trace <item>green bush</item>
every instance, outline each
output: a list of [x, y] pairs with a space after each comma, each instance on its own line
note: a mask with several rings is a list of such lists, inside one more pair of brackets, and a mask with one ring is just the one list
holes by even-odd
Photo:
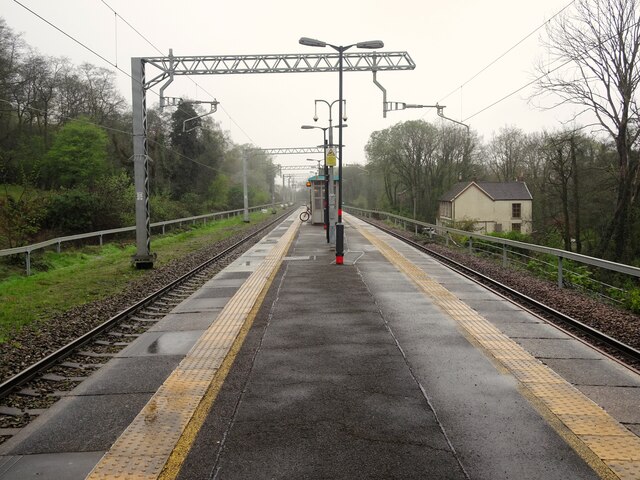
[[43, 222], [44, 227], [63, 235], [69, 235], [90, 232], [95, 230], [95, 219], [98, 215], [100, 203], [96, 197], [87, 191], [79, 189], [72, 189], [70, 190], [63, 190], [53, 195], [50, 199], [46, 213]]
[[168, 194], [162, 193], [163, 194], [153, 195], [150, 198], [150, 214], [152, 222], [156, 222], [177, 219], [191, 216], [189, 211], [179, 202], [172, 200]]

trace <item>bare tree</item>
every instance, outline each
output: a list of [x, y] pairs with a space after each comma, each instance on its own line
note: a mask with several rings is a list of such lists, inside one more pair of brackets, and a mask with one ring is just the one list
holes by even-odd
[[488, 165], [491, 171], [499, 181], [504, 182], [514, 181], [523, 174], [528, 143], [526, 134], [521, 130], [515, 127], [502, 127], [498, 134], [494, 136], [488, 147]]
[[632, 155], [632, 149], [637, 143], [640, 131], [637, 92], [640, 76], [638, 53], [640, 46], [640, 16], [638, 0], [577, 0], [574, 14], [564, 16], [548, 27], [548, 49], [554, 60], [570, 66], [541, 77], [539, 84], [540, 92], [552, 92], [560, 98], [559, 104], [571, 104], [580, 107], [578, 115], [588, 112], [594, 113], [598, 123], [615, 143], [617, 154], [617, 197], [612, 216], [595, 253], [600, 256], [604, 256], [612, 242], [614, 250], [611, 258], [623, 261], [628, 253], [626, 241], [630, 231], [631, 208], [635, 201], [640, 187], [637, 156]]

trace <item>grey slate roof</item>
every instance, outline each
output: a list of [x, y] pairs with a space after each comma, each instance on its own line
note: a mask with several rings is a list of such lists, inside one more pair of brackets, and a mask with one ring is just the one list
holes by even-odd
[[482, 190], [491, 198], [495, 201], [504, 200], [532, 200], [531, 194], [524, 182], [475, 182], [460, 182], [453, 185], [451, 189], [440, 197], [440, 201], [452, 201], [471, 185], [475, 185]]

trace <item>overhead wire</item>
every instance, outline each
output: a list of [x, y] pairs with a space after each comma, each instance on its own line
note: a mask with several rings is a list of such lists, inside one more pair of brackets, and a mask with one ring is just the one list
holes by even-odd
[[[575, 59], [569, 59], [551, 70], [547, 66], [546, 72], [531, 81], [485, 107], [464, 119], [463, 121], [467, 121], [472, 118], [480, 114], [519, 92], [543, 78], [556, 71], [573, 62]], [[594, 45], [586, 50], [589, 52], [594, 49], [601, 46], [615, 37], [618, 34], [614, 34]], [[622, 33], [630, 29], [640, 25], [640, 20], [625, 28]]]
[[[148, 142], [158, 146], [167, 152], [172, 153], [184, 159], [214, 171], [221, 172], [221, 170], [200, 162], [172, 149], [163, 143], [147, 138]], [[85, 123], [111, 131], [124, 134], [133, 137], [132, 131], [126, 131], [90, 121], [85, 119]], [[44, 114], [48, 113], [44, 110], [30, 106], [26, 106], [27, 109], [39, 112]], [[0, 102], [6, 103], [15, 109], [17, 109], [14, 103], [6, 99], [0, 98]], [[58, 117], [68, 120], [74, 120], [76, 118], [62, 115]]]
[[[125, 19], [112, 8], [105, 0], [100, 1], [124, 22], [135, 32], [149, 44], [153, 48], [160, 54], [164, 56], [165, 54], [154, 44], [145, 36], [134, 27]], [[234, 123], [239, 130], [253, 143], [255, 143], [249, 134], [241, 127], [224, 107], [222, 104], [220, 107], [228, 117], [232, 123]], [[215, 97], [191, 77], [186, 77], [211, 98], [215, 100]]]
[[577, 0], [571, 0], [570, 2], [548, 19], [525, 36], [496, 58], [460, 85], [439, 100], [438, 99], [438, 104], [460, 89], [472, 81], [516, 48], [535, 33], [546, 25], [552, 20], [563, 12]]
[[[73, 41], [101, 59], [105, 62], [126, 75], [134, 81], [136, 81], [129, 72], [127, 72], [108, 59], [85, 44], [63, 30], [22, 3], [18, 0], [12, 0], [16, 3]], [[169, 148], [162, 143], [147, 139], [149, 142], [160, 145], [163, 148], [185, 159], [197, 164], [216, 171], [220, 171], [219, 170], [209, 166]], [[125, 132], [102, 125], [94, 123], [94, 125], [99, 126], [106, 129], [118, 131], [133, 136], [131, 132]], [[149, 90], [160, 97], [160, 94], [151, 89]], [[26, 107], [38, 111], [43, 111], [33, 107]], [[13, 106], [12, 103], [6, 100], [1, 100], [3, 101]], [[61, 117], [65, 119], [69, 117]], [[107, 4], [103, 1], [106, 5], [110, 8]], [[233, 122], [237, 124], [232, 118]]]

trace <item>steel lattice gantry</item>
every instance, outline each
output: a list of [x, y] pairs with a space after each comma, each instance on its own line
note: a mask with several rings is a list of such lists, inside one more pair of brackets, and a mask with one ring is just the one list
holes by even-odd
[[[211, 56], [175, 56], [171, 53], [166, 57], [135, 57], [131, 60], [133, 123], [133, 136], [136, 202], [136, 239], [137, 249], [132, 261], [139, 268], [149, 268], [153, 266], [155, 258], [150, 249], [149, 179], [148, 174], [148, 164], [146, 90], [165, 81], [160, 91], [161, 97], [165, 88], [171, 83], [175, 75], [209, 75], [232, 74], [334, 72], [339, 72], [339, 53], [335, 53], [301, 54], [233, 55]], [[343, 71], [382, 71], [411, 70], [415, 68], [415, 64], [407, 52], [383, 52], [361, 53], [343, 53]], [[161, 72], [147, 80], [146, 72], [147, 66], [153, 67]], [[299, 153], [316, 153], [304, 151]]]

